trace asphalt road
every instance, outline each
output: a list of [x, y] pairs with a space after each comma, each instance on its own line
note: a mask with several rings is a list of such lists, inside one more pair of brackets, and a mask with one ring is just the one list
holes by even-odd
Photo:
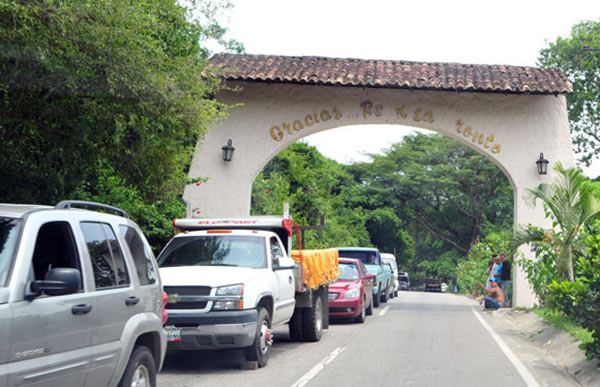
[[287, 326], [275, 330], [275, 341], [267, 367], [257, 370], [241, 370], [244, 359], [241, 351], [216, 351], [168, 353], [162, 372], [158, 376], [158, 386], [284, 386], [288, 387], [317, 386], [498, 386], [527, 386], [526, 380], [473, 312], [473, 306], [465, 302], [463, 298], [449, 294], [402, 292], [400, 296], [377, 308], [364, 324], [333, 322], [318, 343], [293, 343], [289, 341]]

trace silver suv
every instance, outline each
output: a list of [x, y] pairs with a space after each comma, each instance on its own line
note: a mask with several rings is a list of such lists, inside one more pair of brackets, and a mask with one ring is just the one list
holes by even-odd
[[[137, 385], [154, 386], [166, 352], [166, 337], [163, 328], [166, 298], [163, 294], [153, 253], [137, 225], [121, 209], [96, 203], [65, 200], [54, 207], [0, 204], [0, 386], [128, 386]], [[114, 212], [118, 215], [74, 208], [74, 206]]]

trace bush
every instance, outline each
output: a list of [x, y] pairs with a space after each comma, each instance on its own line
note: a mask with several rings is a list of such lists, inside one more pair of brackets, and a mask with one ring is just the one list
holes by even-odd
[[554, 281], [558, 280], [557, 272], [555, 267], [556, 257], [555, 250], [547, 243], [535, 243], [536, 253], [536, 261], [531, 260], [524, 258], [518, 262], [521, 266], [526, 274], [528, 280], [533, 289], [534, 293], [536, 294], [539, 306], [544, 307], [546, 304], [548, 292], [549, 290], [548, 285]]

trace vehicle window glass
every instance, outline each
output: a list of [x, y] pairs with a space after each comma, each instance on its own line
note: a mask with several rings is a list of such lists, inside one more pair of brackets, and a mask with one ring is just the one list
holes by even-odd
[[347, 263], [341, 262], [339, 264], [339, 270], [340, 274], [338, 278], [338, 279], [345, 280], [356, 280], [360, 278], [359, 275], [358, 268], [355, 264], [351, 263]]
[[121, 225], [120, 227], [120, 231], [127, 244], [132, 255], [133, 259], [140, 283], [142, 285], [154, 284], [157, 277], [153, 263], [154, 258], [149, 248], [137, 231], [137, 230], [132, 227]]
[[82, 222], [81, 227], [88, 249], [93, 269], [96, 289], [104, 289], [129, 285], [129, 279], [124, 259], [112, 228], [108, 224], [89, 222]]
[[363, 277], [364, 276], [368, 273], [368, 271], [365, 266], [362, 262], [363, 261], [359, 261], [359, 263]]
[[14, 253], [18, 236], [19, 230], [21, 226], [21, 221], [17, 219], [2, 217], [0, 217], [0, 287], [5, 287], [8, 279], [8, 274], [11, 267], [14, 256]]
[[231, 235], [223, 236], [209, 235], [207, 236], [186, 236], [174, 238], [167, 246], [158, 259], [159, 267], [184, 266], [237, 266], [253, 268], [267, 268], [265, 241], [263, 237], [253, 236]]
[[379, 256], [377, 251], [353, 251], [339, 250], [339, 257], [349, 258], [353, 258], [361, 260], [364, 264], [371, 265], [379, 265], [380, 263]]
[[72, 268], [81, 271], [79, 255], [75, 245], [72, 231], [70, 225], [66, 222], [52, 222], [42, 225], [39, 229], [35, 244], [29, 280], [44, 280], [49, 271], [56, 268]]
[[276, 237], [271, 237], [270, 239], [270, 243], [271, 257], [273, 261], [274, 262], [278, 262], [281, 257], [282, 259], [283, 255], [282, 249]]

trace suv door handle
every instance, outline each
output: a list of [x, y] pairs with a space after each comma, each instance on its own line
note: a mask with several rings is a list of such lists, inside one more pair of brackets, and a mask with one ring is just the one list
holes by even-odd
[[92, 306], [88, 304], [80, 304], [73, 306], [71, 310], [73, 315], [81, 315], [86, 314], [90, 312], [92, 308]]
[[126, 305], [133, 305], [137, 304], [140, 300], [139, 297], [135, 296], [129, 296], [131, 297], [127, 297], [125, 301]]

